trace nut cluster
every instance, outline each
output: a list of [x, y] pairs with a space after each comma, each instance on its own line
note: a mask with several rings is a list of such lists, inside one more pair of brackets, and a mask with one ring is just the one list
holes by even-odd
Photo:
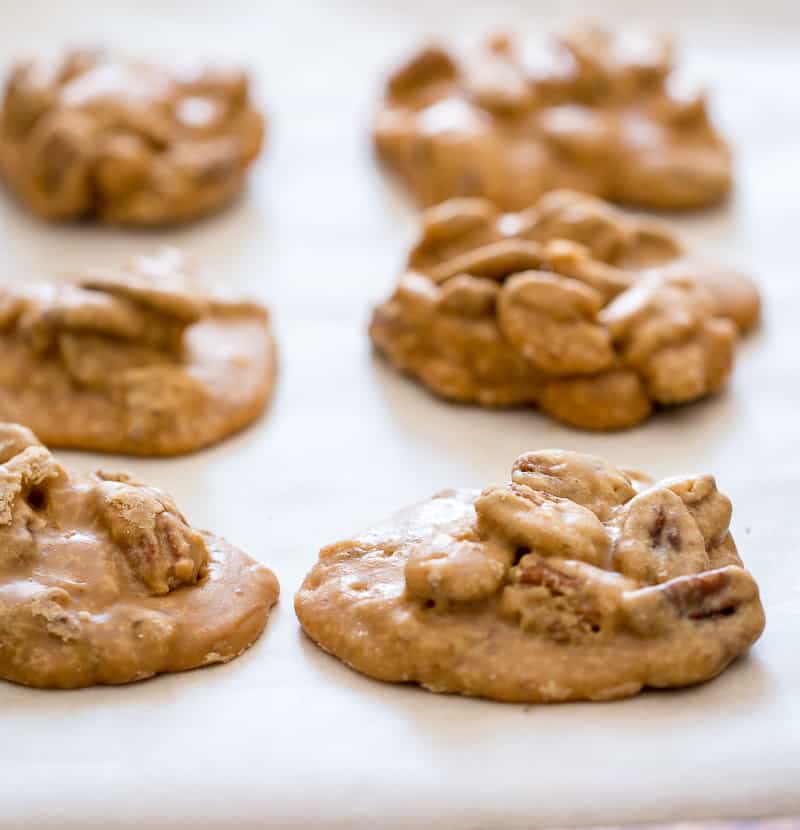
[[102, 52], [70, 52], [57, 64], [27, 63], [17, 66], [8, 80], [0, 116], [0, 172], [34, 212], [50, 219], [94, 217], [114, 223], [152, 225], [185, 221], [207, 213], [227, 202], [243, 188], [245, 170], [260, 152], [264, 123], [249, 101], [247, 78], [241, 72], [180, 67], [173, 70], [125, 60]]
[[485, 196], [510, 211], [525, 207], [549, 189], [568, 186], [618, 201], [658, 208], [686, 209], [718, 201], [730, 188], [730, 153], [710, 122], [703, 94], [682, 90], [675, 74], [671, 44], [665, 39], [625, 33], [615, 35], [597, 26], [579, 26], [566, 32], [554, 43], [539, 50], [518, 48], [508, 36], [493, 37], [480, 51], [460, 61], [436, 45], [422, 51], [391, 77], [374, 136], [379, 153], [408, 183], [422, 204], [429, 205], [457, 196]]
[[680, 626], [738, 614], [757, 615], [758, 591], [752, 578], [744, 571], [728, 528], [732, 503], [717, 490], [713, 476], [701, 475], [650, 483], [645, 477], [620, 470], [595, 457], [559, 450], [526, 453], [514, 462], [511, 483], [486, 489], [475, 501], [475, 527], [451, 536], [442, 534], [414, 543], [404, 570], [407, 596], [427, 607], [450, 612], [469, 604], [491, 601], [502, 618], [559, 643], [604, 639], [625, 632], [639, 636], [659, 636]]
[[599, 199], [570, 191], [551, 191], [525, 212], [506, 214], [482, 199], [454, 199], [425, 211], [422, 238], [410, 254], [409, 267], [391, 298], [376, 309], [371, 328], [372, 339], [396, 366], [414, 375], [444, 397], [491, 406], [535, 404], [559, 420], [582, 428], [609, 429], [628, 427], [646, 418], [655, 405], [683, 404], [719, 390], [730, 373], [738, 331], [752, 327], [758, 314], [758, 295], [747, 279], [687, 261], [676, 239], [658, 222], [626, 216]]

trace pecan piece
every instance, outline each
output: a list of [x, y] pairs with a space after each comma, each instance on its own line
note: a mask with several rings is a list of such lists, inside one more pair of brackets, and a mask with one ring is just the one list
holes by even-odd
[[531, 107], [533, 103], [533, 93], [531, 85], [523, 72], [506, 51], [494, 50], [486, 53], [484, 57], [469, 63], [465, 68], [465, 77], [464, 81], [467, 92], [479, 105], [499, 115], [519, 115]]
[[510, 238], [484, 245], [479, 248], [463, 253], [429, 268], [425, 271], [434, 282], [442, 283], [459, 274], [469, 274], [474, 276], [485, 277], [501, 281], [510, 275], [532, 268], [541, 267], [543, 260], [541, 246], [537, 243], [518, 239]]
[[650, 636], [674, 627], [678, 620], [685, 620], [695, 624], [715, 623], [733, 616], [747, 606], [757, 602], [759, 594], [757, 584], [746, 571], [737, 566], [728, 566], [719, 569], [678, 577], [663, 584], [629, 592], [622, 598], [622, 610], [627, 624], [637, 633], [644, 636]]
[[567, 642], [610, 635], [614, 631], [623, 592], [631, 588], [633, 584], [616, 574], [610, 573], [580, 562], [552, 559], [544, 560], [532, 554], [523, 558], [518, 566], [512, 569], [510, 583], [503, 589], [499, 609], [501, 615], [515, 622], [525, 631], [544, 634], [556, 642]]
[[592, 511], [604, 523], [613, 509], [634, 497], [636, 492], [626, 474], [599, 458], [585, 454], [562, 450], [544, 450], [526, 453], [517, 458], [512, 468], [512, 482], [574, 502]]
[[606, 303], [632, 285], [632, 277], [623, 270], [592, 257], [587, 247], [578, 243], [565, 240], [554, 240], [545, 245], [543, 256], [551, 270], [561, 275], [581, 281], [600, 293]]
[[585, 246], [593, 258], [608, 263], [616, 262], [628, 247], [635, 241], [634, 234], [621, 213], [603, 200], [571, 190], [559, 189], [545, 194], [530, 211], [536, 217], [529, 235], [537, 241], [568, 240]]
[[614, 546], [613, 557], [614, 567], [626, 576], [647, 584], [660, 583], [676, 577], [700, 572], [710, 567], [704, 539], [692, 515], [679, 497], [673, 491], [657, 485], [634, 497], [621, 511], [613, 522], [618, 528], [618, 537]]
[[437, 545], [437, 540], [424, 544], [410, 555], [405, 567], [405, 578], [408, 595], [420, 601], [431, 601], [437, 604], [448, 603], [472, 602], [488, 598], [498, 590], [503, 581], [508, 566], [501, 551], [494, 551], [482, 543], [445, 537]]
[[[21, 497], [31, 498], [32, 491], [37, 488], [32, 507], [38, 507], [46, 501], [46, 488], [48, 483], [63, 476], [63, 469], [56, 463], [51, 454], [46, 448], [37, 443], [20, 450], [0, 466], [0, 527], [12, 524], [17, 506], [17, 500]], [[17, 446], [28, 436], [11, 433], [10, 442], [4, 449], [9, 450], [16, 442]]]
[[388, 84], [389, 93], [393, 96], [400, 96], [408, 94], [425, 85], [453, 78], [457, 72], [457, 67], [450, 55], [443, 49], [435, 45], [431, 45], [421, 51], [390, 77]]
[[422, 228], [420, 239], [411, 251], [408, 264], [411, 269], [420, 269], [447, 258], [448, 253], [456, 246], [462, 251], [465, 244], [481, 240], [489, 242], [492, 234], [492, 227], [497, 218], [497, 210], [488, 200], [479, 198], [455, 198], [425, 210], [421, 219]]
[[659, 483], [678, 495], [687, 507], [704, 538], [707, 550], [721, 545], [728, 535], [728, 529], [732, 513], [732, 505], [730, 499], [718, 491], [714, 477], [710, 475], [699, 475], [682, 478], [672, 478], [663, 480]]
[[120, 481], [118, 475], [111, 481], [104, 473], [98, 473], [96, 488], [99, 513], [112, 538], [122, 551], [133, 573], [153, 594], [162, 595], [180, 586], [196, 583], [205, 572], [208, 561], [208, 551], [202, 535], [191, 528], [170, 499], [158, 490], [140, 485], [128, 480]]
[[192, 291], [194, 286], [190, 275], [192, 266], [188, 258], [179, 249], [164, 247], [152, 255], [137, 257], [122, 271], [94, 271], [80, 281], [85, 288], [104, 292], [110, 296], [124, 298], [164, 316], [178, 320], [185, 325], [201, 319], [207, 311], [208, 303], [203, 297]]
[[464, 275], [460, 275], [448, 281], [442, 286], [439, 307], [444, 312], [460, 314], [467, 317], [478, 318], [492, 316], [495, 309], [499, 292], [499, 288], [496, 282], [492, 280]]
[[602, 306], [602, 297], [598, 292], [579, 281], [555, 276], [546, 272], [531, 271], [515, 275], [503, 285], [498, 302], [498, 325], [505, 336], [536, 368], [558, 375], [595, 373], [611, 367], [615, 359], [608, 330], [596, 322], [598, 312]]
[[516, 557], [532, 551], [543, 556], [552, 556], [578, 560], [602, 567], [607, 565], [610, 541], [605, 529], [595, 514], [586, 508], [567, 499], [532, 489], [523, 485], [513, 483], [509, 485], [491, 487], [485, 490], [475, 502], [478, 530], [484, 538], [497, 539], [513, 550]]

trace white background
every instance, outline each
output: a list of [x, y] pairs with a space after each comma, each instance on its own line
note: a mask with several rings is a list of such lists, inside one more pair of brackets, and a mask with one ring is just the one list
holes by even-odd
[[[0, 683], [0, 828], [39, 827], [511, 828], [656, 819], [800, 813], [800, 570], [797, 541], [799, 478], [798, 192], [800, 188], [800, 5], [793, 0], [474, 3], [425, 0], [266, 3], [0, 0], [0, 64], [65, 44], [104, 43], [136, 51], [236, 57], [251, 67], [272, 123], [269, 143], [245, 198], [224, 214], [175, 233], [44, 226], [0, 193], [0, 276], [11, 281], [109, 263], [165, 242], [180, 244], [205, 264], [208, 274], [270, 304], [281, 349], [281, 371], [275, 398], [266, 416], [246, 432], [209, 451], [176, 460], [129, 460], [63, 452], [64, 460], [83, 469], [123, 467], [171, 492], [193, 522], [223, 535], [277, 571], [283, 594], [261, 641], [234, 664], [128, 686], [66, 693], [33, 691]], [[667, 28], [680, 34], [688, 68], [713, 88], [715, 112], [737, 150], [737, 190], [728, 208], [678, 220], [685, 237], [702, 252], [751, 269], [764, 289], [765, 325], [742, 346], [732, 383], [724, 396], [656, 418], [629, 433], [596, 435], [564, 429], [533, 412], [486, 412], [443, 404], [372, 357], [365, 329], [371, 305], [388, 294], [416, 228], [410, 202], [384, 181], [372, 158], [367, 134], [384, 73], [422, 37], [436, 32], [458, 39], [505, 27], [540, 34], [588, 9], [595, 18]], [[707, 686], [615, 703], [526, 707], [436, 696], [417, 689], [385, 686], [356, 675], [303, 639], [292, 609], [293, 594], [322, 547], [446, 486], [485, 486], [507, 478], [511, 462], [523, 450], [554, 446], [589, 451], [657, 475], [712, 471], [734, 502], [734, 530], [744, 559], [760, 583], [769, 624], [750, 657]]]

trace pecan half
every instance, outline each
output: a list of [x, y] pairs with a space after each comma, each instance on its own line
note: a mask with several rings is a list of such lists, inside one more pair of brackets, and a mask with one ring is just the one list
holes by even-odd
[[603, 567], [607, 564], [610, 542], [604, 527], [596, 515], [586, 508], [570, 500], [532, 489], [526, 486], [513, 483], [509, 485], [491, 487], [485, 490], [475, 502], [478, 530], [484, 538], [496, 539], [511, 547], [516, 557], [532, 551], [543, 556], [552, 556], [578, 560]]
[[737, 614], [743, 606], [757, 601], [759, 593], [756, 584], [750, 575], [740, 567], [729, 566], [720, 569], [679, 577], [660, 585], [629, 592], [622, 599], [622, 610], [627, 623], [632, 629], [641, 635], [649, 636], [674, 627], [677, 620], [686, 620], [696, 624], [706, 624], [722, 621]]
[[503, 285], [498, 299], [498, 324], [502, 332], [524, 357], [541, 370], [557, 375], [596, 373], [610, 367], [615, 359], [608, 331], [596, 321], [596, 316], [602, 305], [602, 295], [580, 281], [555, 276], [544, 272], [530, 271], [517, 274]]
[[208, 551], [202, 535], [191, 528], [170, 499], [160, 491], [127, 481], [107, 480], [98, 472], [96, 488], [98, 511], [112, 538], [122, 551], [134, 575], [154, 594], [165, 594], [181, 585], [194, 584], [204, 574], [208, 561]]
[[636, 492], [627, 475], [598, 457], [562, 450], [544, 450], [526, 453], [517, 458], [512, 468], [512, 482], [562, 498], [570, 500], [589, 509], [603, 522], [608, 519], [613, 509], [633, 498]]
[[613, 553], [614, 567], [625, 575], [644, 583], [661, 583], [678, 576], [700, 572], [710, 567], [703, 537], [691, 513], [676, 494], [660, 485], [656, 485], [633, 498], [614, 519], [619, 530]]

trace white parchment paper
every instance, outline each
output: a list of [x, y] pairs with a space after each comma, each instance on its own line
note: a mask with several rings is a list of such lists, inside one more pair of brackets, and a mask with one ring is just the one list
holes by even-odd
[[[552, 3], [403, 2], [182, 2], [178, 0], [0, 0], [0, 62], [68, 44], [103, 42], [136, 51], [238, 57], [252, 68], [271, 120], [270, 140], [247, 195], [233, 209], [195, 226], [170, 233], [46, 226], [0, 192], [0, 277], [17, 280], [120, 260], [163, 243], [179, 244], [204, 263], [210, 275], [270, 304], [281, 349], [281, 374], [273, 405], [259, 424], [214, 449], [176, 460], [130, 460], [71, 453], [61, 456], [81, 469], [121, 467], [170, 491], [193, 522], [223, 535], [275, 569], [284, 592], [261, 641], [231, 665], [132, 685], [65, 693], [33, 691], [0, 683], [0, 828], [503, 828], [800, 812], [800, 564], [798, 560], [800, 296], [798, 269], [800, 166], [800, 6], [792, 0]], [[767, 307], [763, 327], [743, 345], [730, 389], [713, 400], [659, 416], [634, 431], [605, 436], [572, 431], [531, 412], [494, 413], [440, 403], [372, 357], [365, 330], [371, 305], [389, 292], [415, 230], [415, 212], [373, 164], [367, 132], [383, 74], [422, 37], [437, 33], [459, 39], [506, 27], [535, 35], [578, 14], [670, 29], [681, 35], [687, 69], [711, 86], [715, 111], [737, 150], [737, 190], [728, 208], [678, 219], [686, 239], [704, 253], [751, 269], [761, 282]], [[555, 446], [587, 451], [660, 475], [711, 471], [734, 502], [734, 529], [743, 558], [760, 582], [769, 625], [751, 655], [709, 685], [674, 693], [650, 693], [619, 703], [527, 707], [436, 696], [417, 689], [379, 685], [348, 670], [304, 639], [292, 611], [292, 597], [319, 548], [442, 488], [503, 482], [516, 455], [528, 449]]]

